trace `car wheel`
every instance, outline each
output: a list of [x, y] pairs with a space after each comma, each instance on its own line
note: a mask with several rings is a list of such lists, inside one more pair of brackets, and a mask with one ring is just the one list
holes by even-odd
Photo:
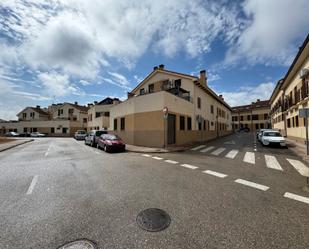
[[104, 151], [107, 152], [108, 152], [108, 148], [105, 144], [104, 146]]
[[96, 147], [98, 147], [96, 148], [101, 150], [101, 148], [98, 142]]

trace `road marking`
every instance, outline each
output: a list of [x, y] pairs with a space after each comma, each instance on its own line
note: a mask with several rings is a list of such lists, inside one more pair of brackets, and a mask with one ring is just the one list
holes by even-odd
[[265, 155], [266, 166], [269, 168], [270, 168], [283, 171], [282, 167], [280, 165], [275, 156], [267, 155]]
[[225, 157], [227, 158], [234, 159], [236, 155], [237, 155], [239, 151], [237, 150], [231, 150], [228, 154], [227, 153]]
[[165, 160], [165, 162], [173, 164], [178, 164], [178, 162], [177, 161], [169, 160]]
[[238, 179], [234, 181], [237, 183], [242, 184], [248, 186], [264, 191], [268, 190], [270, 188], [267, 186], [263, 185], [248, 181], [242, 179]]
[[246, 152], [244, 157], [243, 160], [243, 161], [251, 164], [255, 164], [255, 154], [252, 152]]
[[198, 146], [194, 148], [190, 149], [193, 151], [195, 151], [203, 148], [207, 145], [202, 145]]
[[215, 148], [214, 146], [209, 146], [211, 147], [208, 147], [200, 151], [200, 152], [204, 153], [209, 151]]
[[46, 152], [45, 153], [45, 157], [47, 157], [49, 153], [50, 147], [51, 149], [51, 144], [50, 144]]
[[224, 178], [228, 176], [225, 174], [224, 174], [217, 172], [209, 170], [205, 170], [207, 171], [202, 171], [202, 173], [204, 173], [215, 176], [220, 178]]
[[224, 142], [224, 144], [230, 144], [235, 145], [236, 144], [234, 140], [232, 140], [230, 141]]
[[35, 175], [32, 180], [30, 185], [26, 194], [29, 195], [31, 194], [38, 180], [38, 175]]
[[286, 160], [302, 175], [306, 177], [309, 177], [309, 168], [307, 167], [301, 162], [297, 160], [289, 159]]
[[181, 166], [187, 168], [192, 169], [196, 169], [199, 167], [188, 164], [181, 164]]
[[218, 156], [220, 154], [225, 150], [225, 148], [221, 148], [223, 147], [219, 148], [212, 152], [211, 154], [214, 155]]
[[100, 155], [101, 153], [97, 151], [94, 151], [95, 153]]
[[147, 157], [151, 157], [151, 155], [147, 154], [142, 154], [142, 156]]
[[284, 195], [284, 197], [295, 200], [308, 204], [309, 204], [309, 198], [307, 197], [305, 197], [291, 193], [287, 192]]
[[155, 156], [154, 156], [151, 158], [158, 160], [162, 160], [163, 158]]

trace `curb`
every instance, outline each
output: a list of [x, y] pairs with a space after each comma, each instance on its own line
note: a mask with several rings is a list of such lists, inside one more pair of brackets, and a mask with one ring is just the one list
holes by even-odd
[[0, 149], [0, 152], [2, 152], [10, 149], [18, 146], [21, 145], [34, 141], [33, 139], [29, 139], [31, 140], [24, 141], [20, 143], [16, 144], [13, 145], [3, 149]]
[[180, 152], [187, 150], [185, 149], [178, 149], [180, 150], [165, 151], [149, 151], [133, 150], [126, 150], [127, 152], [142, 153], [152, 153], [161, 154], [165, 153]]

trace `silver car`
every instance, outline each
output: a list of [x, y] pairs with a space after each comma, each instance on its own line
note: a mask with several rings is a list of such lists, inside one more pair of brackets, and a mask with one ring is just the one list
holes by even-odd
[[74, 138], [77, 140], [85, 140], [85, 138], [87, 134], [85, 130], [77, 130], [75, 133]]

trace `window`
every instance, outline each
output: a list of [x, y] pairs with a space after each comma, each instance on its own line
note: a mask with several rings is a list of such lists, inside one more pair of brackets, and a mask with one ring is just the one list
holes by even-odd
[[121, 118], [121, 130], [125, 130], [125, 118], [123, 118], [125, 117]]
[[35, 117], [35, 113], [33, 112], [31, 112], [30, 115], [30, 117], [34, 118]]
[[261, 123], [260, 126], [261, 129], [264, 129], [264, 123]]
[[197, 99], [197, 106], [200, 110], [201, 106], [201, 98], [199, 96]]
[[235, 121], [238, 121], [238, 117], [236, 115], [234, 118]]
[[206, 130], [206, 121], [204, 119], [203, 124], [203, 129]]
[[101, 116], [101, 113], [100, 112], [96, 112], [95, 115], [96, 119], [97, 118]]
[[104, 116], [109, 117], [110, 116], [110, 112], [106, 112], [105, 111]]
[[198, 122], [198, 130], [200, 131], [202, 128], [202, 123], [200, 122]]
[[180, 130], [185, 130], [185, 117], [184, 116], [180, 116]]
[[148, 91], [149, 93], [153, 93], [154, 91], [154, 84], [149, 84], [148, 87]]
[[268, 118], [268, 114], [266, 112], [264, 115], [264, 120], [267, 120]]
[[146, 94], [145, 93], [145, 89], [143, 88], [141, 89], [140, 90], [140, 95]]
[[55, 131], [54, 127], [51, 127], [51, 132], [52, 134], [56, 132]]
[[63, 109], [58, 109], [58, 115], [59, 117], [62, 113], [63, 115]]
[[247, 120], [251, 120], [251, 115], [247, 115]]
[[71, 114], [75, 113], [74, 112], [74, 109], [72, 108], [73, 109], [68, 109], [68, 113]]
[[287, 119], [287, 127], [290, 128], [291, 126], [291, 124], [290, 119]]
[[37, 128], [32, 128], [32, 132], [37, 132]]
[[292, 127], [295, 127], [295, 118], [293, 116], [292, 121]]
[[298, 116], [295, 116], [295, 121], [296, 127], [299, 127], [299, 120]]
[[192, 130], [192, 121], [191, 117], [187, 117], [187, 130]]
[[211, 104], [210, 109], [210, 110], [213, 115], [214, 111], [214, 106], [212, 105]]
[[258, 120], [258, 116], [259, 115], [256, 114], [252, 115], [252, 120]]
[[89, 121], [92, 121], [92, 114], [90, 114], [88, 118], [89, 118]]
[[27, 128], [25, 126], [23, 130], [25, 132], [27, 132]]
[[65, 134], [67, 133], [68, 128], [64, 127], [62, 129], [62, 133]]
[[73, 121], [77, 121], [77, 117], [73, 117]]
[[114, 130], [117, 130], [117, 119], [114, 119]]
[[87, 123], [87, 118], [83, 118], [83, 123]]
[[243, 116], [240, 116], [240, 121], [243, 121]]
[[25, 119], [27, 117], [27, 113], [23, 113], [23, 119]]

